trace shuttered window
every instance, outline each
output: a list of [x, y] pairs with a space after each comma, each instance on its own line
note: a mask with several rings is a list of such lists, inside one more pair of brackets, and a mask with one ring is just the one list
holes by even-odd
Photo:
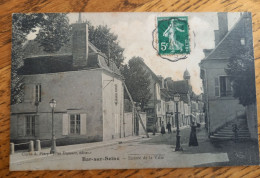
[[80, 115], [78, 114], [71, 114], [70, 117], [70, 134], [80, 134]]
[[215, 96], [220, 96], [219, 87], [219, 79], [217, 76], [215, 79]]
[[36, 86], [35, 84], [35, 101], [37, 102], [41, 102], [41, 84], [37, 84]]
[[221, 76], [220, 79], [220, 96], [223, 97], [228, 96], [232, 96], [232, 86], [228, 76]]
[[76, 134], [77, 135], [85, 135], [86, 133], [86, 114], [63, 114], [62, 131], [62, 135]]

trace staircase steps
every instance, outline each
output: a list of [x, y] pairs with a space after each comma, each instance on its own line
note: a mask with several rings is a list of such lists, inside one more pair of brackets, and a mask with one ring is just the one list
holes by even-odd
[[248, 139], [250, 138], [250, 133], [247, 126], [246, 119], [247, 118], [242, 118], [244, 119], [239, 119], [237, 122], [233, 121], [230, 122], [226, 124], [224, 124], [222, 128], [221, 128], [216, 132], [212, 135], [210, 137], [211, 140], [214, 141], [218, 141], [233, 140], [234, 138], [234, 132], [232, 131], [233, 127], [233, 124], [237, 123], [238, 127], [238, 138], [239, 140]]

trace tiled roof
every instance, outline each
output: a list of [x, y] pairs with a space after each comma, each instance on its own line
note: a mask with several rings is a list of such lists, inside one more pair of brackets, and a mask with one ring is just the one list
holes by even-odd
[[[234, 55], [238, 53], [243, 49], [244, 49], [244, 46], [241, 45], [241, 39], [244, 38], [245, 38], [245, 31], [244, 27], [247, 22], [246, 20], [249, 18], [252, 18], [246, 13], [244, 13], [240, 18], [238, 21], [232, 28], [211, 52], [206, 56], [204, 60], [211, 59], [228, 59]], [[247, 41], [250, 41], [250, 39], [247, 39]], [[250, 22], [251, 24], [251, 19]], [[249, 34], [251, 33], [250, 31]]]
[[186, 80], [183, 80], [179, 81], [169, 81], [168, 83], [168, 87], [169, 91], [171, 94], [172, 95], [176, 93], [183, 94], [188, 94], [189, 90], [189, 86], [187, 81]]
[[41, 56], [28, 58], [24, 59], [24, 64], [20, 69], [19, 67], [18, 73], [22, 75], [40, 74], [47, 73], [53, 73], [60, 72], [71, 71], [73, 70], [72, 65], [72, 55], [53, 55], [43, 56], [44, 55]]
[[[70, 42], [64, 46], [58, 51], [54, 53], [50, 54], [44, 51], [37, 41], [33, 40], [30, 40], [23, 46], [25, 55], [24, 64], [19, 70], [19, 74], [25, 75], [34, 74], [52, 73], [59, 72], [71, 71], [75, 70], [73, 67], [73, 60], [71, 42]], [[89, 41], [89, 53], [87, 65], [84, 69], [93, 68], [102, 68], [114, 73], [121, 75], [120, 71], [114, 62], [111, 60], [108, 62], [107, 56], [98, 49]]]
[[187, 103], [189, 102], [188, 95], [190, 87], [188, 83], [188, 81], [184, 80], [178, 81], [174, 81], [170, 80], [166, 83], [168, 84], [168, 91], [169, 89], [168, 93], [173, 97], [176, 93], [180, 94], [181, 98], [181, 101], [185, 101], [183, 102]]

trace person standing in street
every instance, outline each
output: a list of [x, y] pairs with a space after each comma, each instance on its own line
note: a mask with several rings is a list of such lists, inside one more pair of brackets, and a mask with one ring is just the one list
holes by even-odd
[[234, 142], [236, 143], [238, 140], [238, 130], [239, 130], [237, 126], [237, 124], [233, 124], [232, 127], [233, 127], [232, 130], [234, 133]]
[[196, 127], [195, 122], [192, 122], [190, 135], [189, 142], [189, 146], [198, 146], [198, 143], [196, 134], [196, 130], [197, 126]]
[[170, 122], [168, 122], [166, 128], [168, 129], [168, 133], [171, 133], [171, 126]]
[[161, 134], [164, 135], [165, 133], [165, 129], [163, 121], [162, 123], [161, 130]]

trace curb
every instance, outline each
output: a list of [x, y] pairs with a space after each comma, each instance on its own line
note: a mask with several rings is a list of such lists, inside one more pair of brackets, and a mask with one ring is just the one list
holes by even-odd
[[[101, 144], [101, 143], [98, 145], [91, 146], [87, 146], [83, 147], [70, 150], [68, 151], [74, 151], [89, 150], [93, 150], [93, 149], [102, 147], [111, 146], [113, 145], [125, 143], [135, 140], [142, 138], [143, 138], [143, 136], [139, 136], [137, 137], [123, 141], [121, 140], [115, 141], [111, 143], [105, 143]], [[46, 155], [35, 157], [32, 156], [31, 158], [20, 160], [12, 162], [11, 161], [11, 156], [10, 159], [10, 164], [17, 164], [22, 163], [33, 160], [41, 159], [47, 157], [54, 156], [54, 154], [50, 154]], [[38, 152], [36, 151], [35, 151], [36, 153]]]

